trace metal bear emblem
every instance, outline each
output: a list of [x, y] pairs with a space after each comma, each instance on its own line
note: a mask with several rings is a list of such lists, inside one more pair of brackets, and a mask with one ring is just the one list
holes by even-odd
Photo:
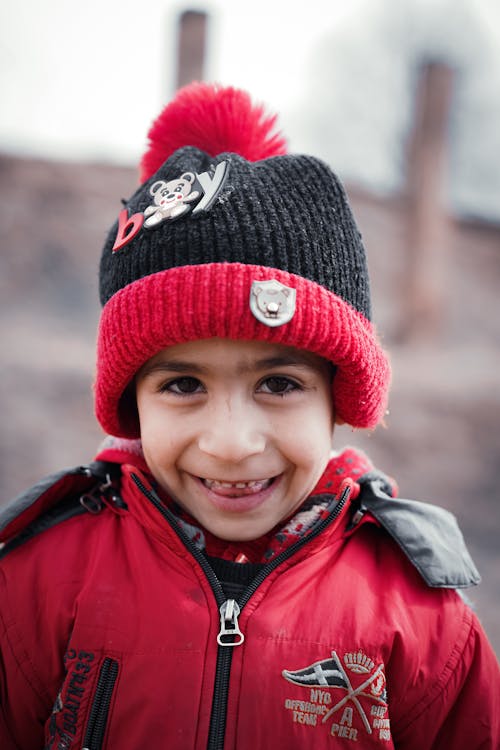
[[282, 284], [276, 280], [272, 279], [267, 281], [253, 281], [250, 294], [250, 309], [257, 320], [270, 327], [276, 327], [285, 324], [291, 320], [295, 312], [296, 290]]

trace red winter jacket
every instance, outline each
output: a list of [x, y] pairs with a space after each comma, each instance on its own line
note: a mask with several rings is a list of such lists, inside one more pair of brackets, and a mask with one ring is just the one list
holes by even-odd
[[62, 474], [31, 490], [4, 514], [1, 540], [5, 542], [0, 568], [0, 746], [2, 750], [72, 749], [169, 750], [298, 748], [398, 748], [406, 750], [499, 750], [500, 677], [497, 662], [475, 615], [454, 589], [477, 579], [453, 520], [448, 513], [424, 504], [390, 498], [383, 478], [370, 472], [357, 483], [345, 478], [349, 466], [355, 478], [360, 464], [352, 452], [333, 460], [315, 493], [334, 493], [334, 509], [276, 551], [237, 603], [227, 599], [204, 555], [190, 540], [167, 505], [160, 501], [138, 459], [121, 467], [103, 462]]

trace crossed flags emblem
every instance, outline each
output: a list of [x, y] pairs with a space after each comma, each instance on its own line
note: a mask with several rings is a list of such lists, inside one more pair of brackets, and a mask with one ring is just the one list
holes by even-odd
[[[340, 701], [330, 708], [321, 721], [325, 723], [331, 716], [348, 702], [352, 702], [356, 708], [367, 732], [371, 734], [372, 730], [367, 716], [358, 698], [362, 695], [386, 706], [386, 691], [378, 689], [380, 684], [386, 685], [383, 673], [383, 664], [379, 665], [371, 675], [361, 684], [357, 687], [353, 688], [348, 676], [341, 663], [335, 651], [332, 651], [329, 659], [318, 661], [307, 667], [296, 671], [283, 670], [282, 675], [289, 682], [306, 687], [335, 687], [344, 689], [346, 693]], [[366, 692], [373, 684], [374, 688], [370, 692]]]

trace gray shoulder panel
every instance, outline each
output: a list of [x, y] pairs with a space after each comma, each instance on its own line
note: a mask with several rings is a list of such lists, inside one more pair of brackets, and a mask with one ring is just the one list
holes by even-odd
[[94, 483], [101, 478], [104, 478], [107, 465], [102, 462], [94, 462], [86, 466], [80, 466], [63, 470], [45, 477], [36, 484], [11, 500], [5, 507], [0, 510], [0, 532], [48, 492], [54, 493], [56, 496], [60, 494], [59, 487], [64, 486], [65, 490], [87, 486]]
[[[97, 503], [101, 508], [100, 497], [108, 494], [115, 504], [121, 507], [126, 507], [118, 493], [113, 489], [111, 478], [115, 479], [119, 472], [119, 467], [113, 464], [102, 462], [94, 462], [86, 466], [81, 466], [48, 476], [9, 503], [0, 513], [0, 535], [5, 537], [0, 543], [0, 559], [30, 539], [55, 525], [87, 511], [94, 512], [89, 506]], [[7, 540], [2, 532], [9, 534]], [[6, 532], [11, 523], [11, 529]]]
[[79, 467], [74, 469], [60, 471], [44, 478], [35, 485], [31, 487], [10, 501], [5, 507], [0, 510], [0, 532], [4, 529], [16, 518], [35, 503], [41, 496], [61, 482], [71, 476], [83, 476], [83, 469]]
[[362, 491], [360, 496], [361, 508], [373, 515], [396, 542], [430, 587], [455, 588], [463, 588], [478, 584], [481, 579], [476, 567], [467, 549], [455, 516], [443, 508], [427, 503], [404, 499], [393, 499], [385, 490], [387, 489], [383, 477], [378, 478], [370, 474], [361, 479]]

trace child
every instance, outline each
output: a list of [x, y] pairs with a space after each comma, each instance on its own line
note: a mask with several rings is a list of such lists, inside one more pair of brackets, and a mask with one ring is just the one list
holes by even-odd
[[241, 91], [196, 84], [180, 91], [150, 130], [150, 146], [142, 162], [142, 185], [122, 209], [105, 245], [100, 270], [102, 314], [99, 330], [95, 398], [98, 419], [111, 438], [93, 463], [48, 478], [8, 506], [1, 519], [0, 610], [0, 743], [2, 750], [111, 749], [400, 748], [406, 750], [499, 748], [499, 667], [477, 618], [456, 591], [480, 580], [452, 516], [439, 508], [395, 497], [395, 485], [352, 448], [330, 455], [335, 422], [372, 429], [384, 418], [390, 374], [388, 361], [370, 321], [369, 285], [363, 245], [341, 185], [327, 166], [313, 157], [289, 155], [273, 121]]

